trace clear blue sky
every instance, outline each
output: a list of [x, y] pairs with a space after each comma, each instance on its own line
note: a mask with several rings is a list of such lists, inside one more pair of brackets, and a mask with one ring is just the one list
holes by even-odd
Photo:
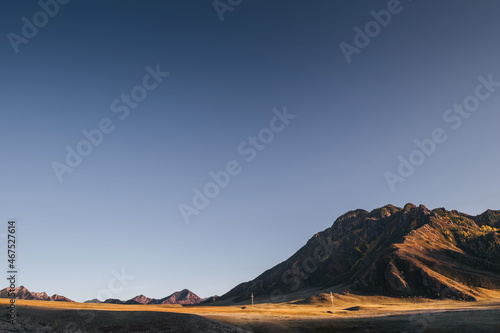
[[[455, 130], [442, 118], [446, 110], [475, 92], [479, 75], [500, 81], [499, 4], [494, 1], [401, 1], [402, 9], [348, 64], [338, 44], [344, 42], [354, 45], [355, 27], [364, 28], [373, 18], [369, 11], [387, 9], [387, 1], [244, 1], [220, 18], [210, 1], [70, 1], [15, 52], [7, 34], [22, 35], [23, 17], [31, 21], [40, 8], [36, 1], [1, 1], [0, 6], [0, 92], [0, 145], [3, 159], [0, 168], [0, 228], [5, 234], [10, 217], [18, 221], [20, 283], [33, 291], [62, 294], [79, 302], [96, 296], [122, 268], [136, 278], [112, 297], [126, 299], [142, 293], [150, 297], [163, 297], [186, 287], [202, 297], [226, 292], [240, 282], [247, 281], [293, 254], [315, 233], [329, 227], [339, 215], [356, 208], [370, 210], [390, 203], [401, 206], [408, 202], [478, 214], [489, 208], [499, 209], [500, 154], [500, 89], [492, 94]], [[237, 160], [242, 170], [188, 225], [179, 212], [180, 203], [192, 205], [193, 191], [211, 181], [209, 172], [222, 170], [230, 160]], [[393, 193], [384, 178], [385, 171], [397, 172], [399, 155], [407, 158], [416, 147], [414, 140], [428, 139], [435, 128], [442, 128], [448, 137]], [[102, 118], [109, 118], [114, 128], [75, 169], [58, 180], [51, 164], [55, 161], [65, 163], [67, 145], [74, 149], [84, 137], [81, 131], [97, 128]], [[148, 66], [154, 69], [158, 63], [161, 71], [170, 73], [123, 121], [110, 104], [142, 83]], [[269, 125], [275, 109], [284, 110], [297, 116], [249, 163], [237, 146]]]

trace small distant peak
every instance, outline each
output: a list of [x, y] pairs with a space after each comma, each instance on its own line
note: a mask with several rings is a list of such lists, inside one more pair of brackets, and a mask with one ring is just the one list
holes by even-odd
[[337, 218], [336, 222], [338, 222], [352, 218], [356, 218], [359, 216], [368, 214], [368, 211], [361, 209], [355, 209], [357, 210], [352, 210], [344, 214]]
[[483, 213], [480, 215], [492, 216], [496, 216], [500, 214], [500, 211], [499, 211], [488, 209]]
[[119, 304], [123, 304], [124, 303], [123, 301], [119, 299], [109, 298], [110, 299], [106, 299], [103, 303]]
[[403, 210], [405, 213], [411, 210], [412, 209], [418, 208], [413, 204], [411, 203], [406, 203], [403, 209]]
[[21, 285], [22, 286], [20, 286], [16, 288], [15, 289], [15, 290], [17, 293], [22, 292], [30, 292], [27, 288]]
[[101, 301], [96, 298], [93, 298], [95, 299], [85, 301], [84, 303], [102, 303]]
[[400, 208], [395, 206], [391, 204], [388, 204], [384, 206], [381, 208], [392, 209], [399, 210]]
[[380, 218], [388, 217], [400, 211], [402, 209], [391, 204], [389, 204], [384, 206], [373, 210], [369, 213], [371, 217]]
[[402, 208], [395, 206], [391, 204], [389, 204], [382, 207], [382, 208], [389, 212], [389, 215], [391, 215], [400, 211], [401, 211]]
[[422, 204], [421, 205], [420, 203], [419, 208], [426, 211], [429, 211], [427, 207]]
[[439, 207], [441, 208], [436, 208], [431, 211], [431, 213], [434, 213], [435, 215], [436, 216], [447, 219], [450, 217], [451, 212], [447, 211], [444, 207]]
[[477, 216], [473, 217], [473, 218], [478, 224], [483, 225], [488, 225], [496, 228], [500, 227], [500, 211], [497, 210], [497, 211], [489, 209]]

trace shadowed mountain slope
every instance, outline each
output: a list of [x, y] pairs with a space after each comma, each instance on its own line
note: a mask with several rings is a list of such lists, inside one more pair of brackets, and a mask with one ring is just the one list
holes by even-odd
[[477, 217], [454, 211], [448, 211], [443, 208], [428, 210], [425, 206], [408, 204], [403, 208], [388, 205], [370, 212], [360, 209], [349, 212], [338, 218], [331, 227], [313, 236], [306, 244], [287, 260], [264, 272], [254, 280], [240, 284], [218, 299], [222, 301], [248, 301], [252, 293], [257, 297], [278, 301], [290, 294], [330, 288], [336, 292], [353, 292], [394, 296], [421, 296], [435, 298], [453, 298], [474, 301], [480, 294], [480, 288], [500, 289], [500, 211], [489, 210]]

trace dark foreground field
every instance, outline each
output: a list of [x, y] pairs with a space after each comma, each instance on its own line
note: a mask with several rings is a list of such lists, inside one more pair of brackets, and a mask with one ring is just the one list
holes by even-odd
[[21, 307], [18, 322], [15, 326], [4, 322], [0, 323], [0, 332], [117, 332], [229, 332], [246, 332], [236, 327], [214, 321], [197, 315], [150, 311], [138, 312], [103, 311], [86, 310], [82, 311], [78, 310], [42, 309], [29, 307]]
[[409, 332], [427, 332], [431, 333], [458, 332], [500, 332], [500, 310], [486, 310], [484, 311], [471, 311], [432, 313], [422, 313], [415, 315], [396, 315], [384, 317], [360, 318], [348, 318], [305, 320], [294, 320], [283, 323], [269, 322], [254, 322], [249, 325], [244, 325], [241, 327], [254, 332], [324, 332], [361, 332], [365, 333], [386, 332], [394, 333]]

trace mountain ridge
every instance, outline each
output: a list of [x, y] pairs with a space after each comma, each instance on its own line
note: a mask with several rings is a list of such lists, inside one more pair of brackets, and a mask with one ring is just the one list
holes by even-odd
[[[60, 295], [56, 294], [52, 295], [53, 296], [48, 296], [46, 292], [31, 292], [23, 286], [20, 286], [16, 288], [15, 287], [14, 292], [16, 296], [15, 299], [37, 300], [50, 301], [54, 301], [75, 302], [70, 299]], [[8, 295], [10, 288], [5, 288], [0, 291], [0, 298], [10, 298], [10, 296]]]
[[[82, 303], [102, 303], [125, 304], [195, 304], [200, 303], [202, 299], [188, 289], [184, 289], [181, 291], [177, 291], [166, 297], [158, 299], [149, 298], [141, 294], [125, 301], [117, 299], [111, 298], [101, 301], [95, 298], [95, 299], [85, 301]], [[16, 299], [51, 301], [55, 301], [76, 302], [68, 298], [57, 294], [55, 294], [49, 297], [46, 292], [32, 292], [22, 285], [14, 289]], [[0, 298], [10, 298], [9, 293], [10, 288], [5, 288], [0, 291]]]
[[351, 210], [337, 218], [331, 227], [317, 233], [302, 247], [286, 260], [267, 270], [252, 280], [241, 283], [220, 297], [218, 301], [247, 302], [251, 296], [276, 302], [285, 299], [290, 295], [328, 288], [337, 292], [349, 292], [395, 296], [420, 296], [434, 298], [446, 297], [474, 301], [481, 293], [479, 288], [500, 289], [500, 211], [488, 210], [476, 216], [440, 208], [430, 210], [422, 205], [418, 206], [408, 203], [403, 208], [390, 205], [377, 208], [369, 212], [362, 209]]

